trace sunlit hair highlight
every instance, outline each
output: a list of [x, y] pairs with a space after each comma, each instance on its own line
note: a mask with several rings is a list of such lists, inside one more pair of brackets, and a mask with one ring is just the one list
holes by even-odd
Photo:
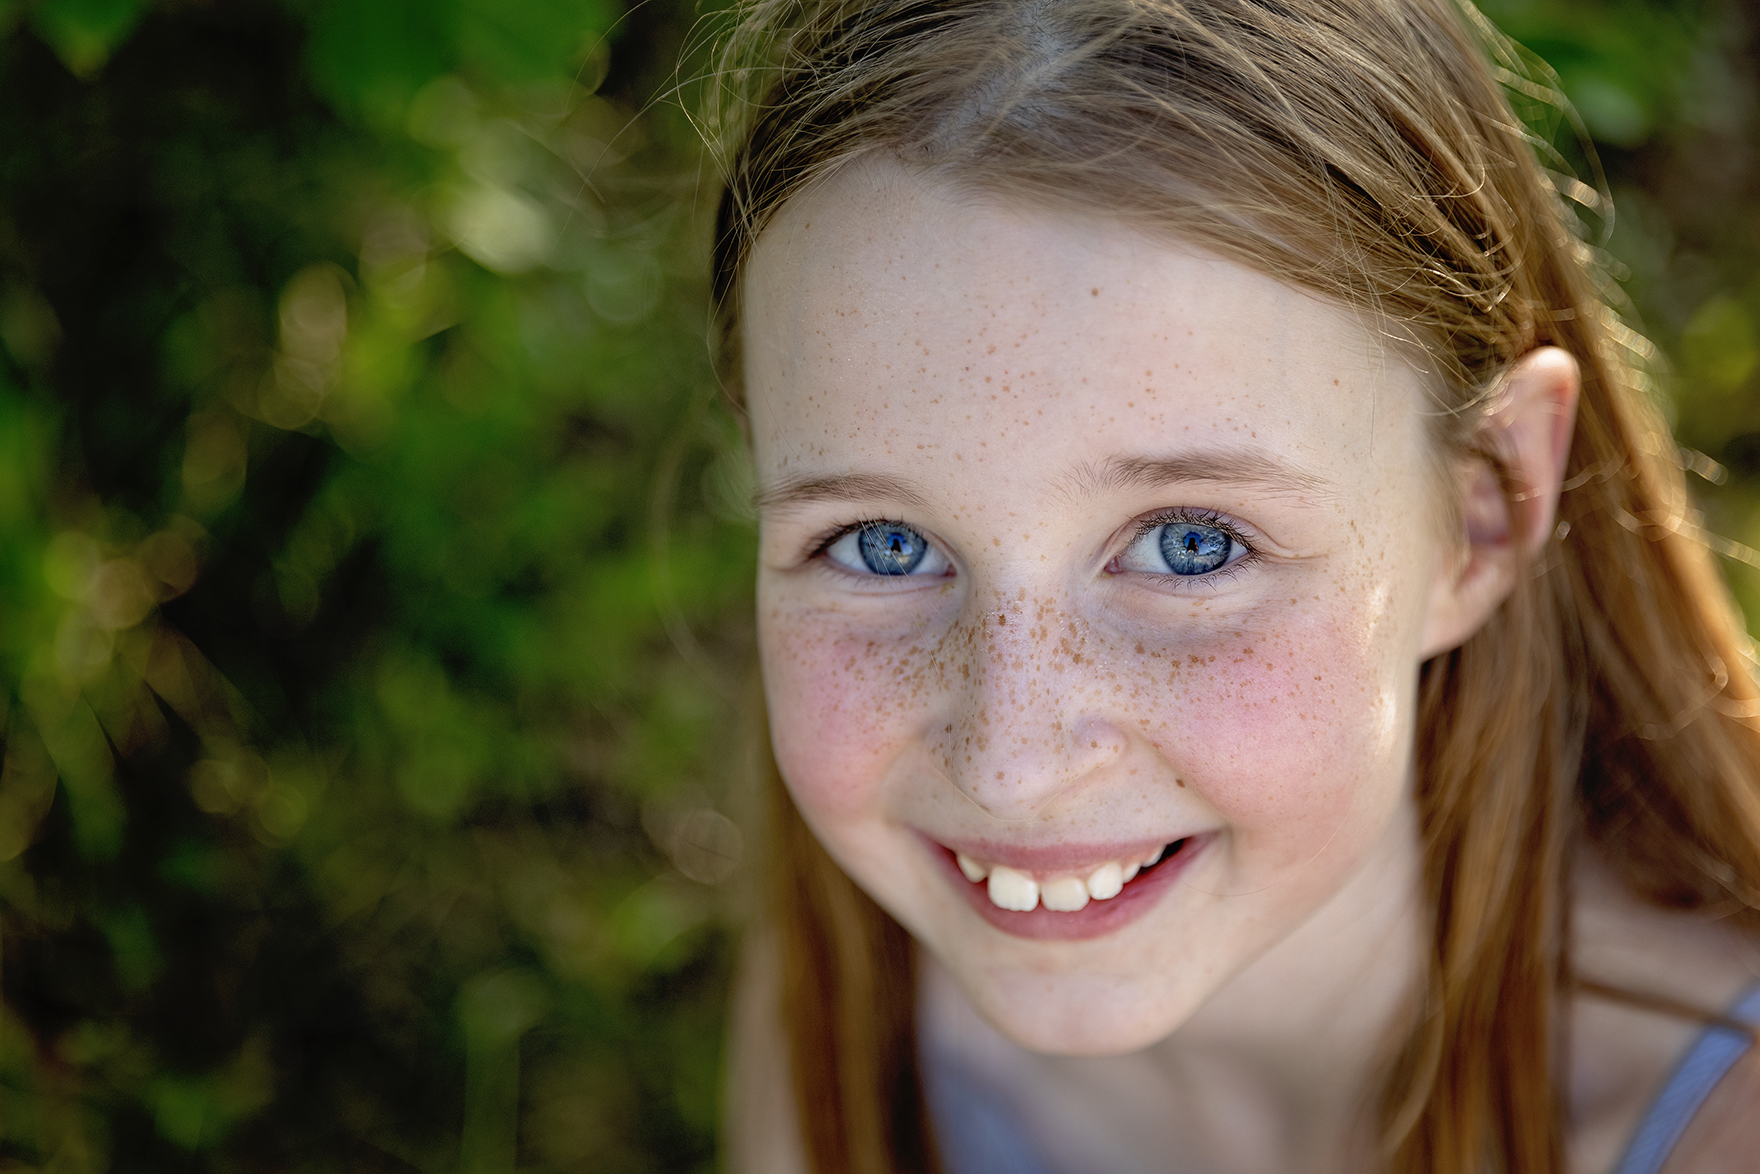
[[[1563, 1122], [1559, 1093], [1560, 996], [1573, 980], [1566, 949], [1573, 853], [1593, 843], [1639, 896], [1666, 907], [1716, 909], [1753, 931], [1760, 869], [1760, 711], [1735, 610], [1697, 533], [1669, 433], [1643, 389], [1644, 344], [1615, 314], [1592, 254], [1498, 81], [1513, 54], [1474, 10], [1449, 0], [761, 0], [746, 7], [724, 55], [712, 121], [723, 137], [727, 178], [715, 245], [714, 293], [723, 328], [723, 372], [737, 395], [740, 277], [754, 241], [787, 200], [860, 158], [881, 153], [964, 189], [1012, 202], [1108, 217], [1188, 243], [1352, 307], [1430, 376], [1438, 459], [1499, 458], [1483, 444], [1509, 366], [1537, 346], [1558, 345], [1578, 357], [1584, 382], [1558, 521], [1510, 599], [1472, 640], [1422, 666], [1417, 752], [1418, 799], [1432, 940], [1425, 984], [1390, 1051], [1376, 1117], [1386, 1169], [1412, 1174], [1562, 1170]], [[826, 858], [777, 783], [770, 916], [782, 947], [793, 1073], [813, 1169], [925, 1170], [935, 1164], [915, 1075], [908, 938]]]

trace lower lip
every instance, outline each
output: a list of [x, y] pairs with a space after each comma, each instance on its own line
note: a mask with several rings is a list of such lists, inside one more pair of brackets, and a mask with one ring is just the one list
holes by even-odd
[[932, 840], [926, 844], [950, 881], [979, 915], [995, 928], [1016, 937], [1038, 940], [1087, 940], [1114, 933], [1146, 914], [1183, 872], [1208, 842], [1209, 836], [1196, 836], [1180, 841], [1178, 849], [1127, 883], [1118, 895], [1107, 900], [1092, 900], [1078, 912], [1052, 911], [1041, 905], [1027, 912], [1004, 910], [989, 900], [986, 882], [970, 882], [959, 868], [953, 852]]

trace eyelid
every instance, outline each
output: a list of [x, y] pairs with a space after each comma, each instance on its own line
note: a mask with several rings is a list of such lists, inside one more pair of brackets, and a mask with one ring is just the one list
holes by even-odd
[[[851, 522], [840, 523], [822, 532], [808, 543], [805, 562], [820, 558], [834, 545], [845, 536], [869, 526], [880, 525], [894, 525], [909, 526], [910, 524], [896, 518], [870, 517]], [[914, 526], [909, 527], [914, 530], [919, 529]]]
[[1135, 520], [1122, 549], [1157, 529], [1170, 524], [1183, 523], [1207, 526], [1220, 531], [1247, 548], [1250, 553], [1257, 553], [1265, 540], [1254, 531], [1229, 516], [1205, 507], [1171, 507], [1155, 511]]
[[829, 548], [848, 533], [870, 523], [867, 521], [853, 523], [841, 523], [821, 533], [807, 542], [803, 562], [810, 562], [822, 558]]
[[[839, 525], [812, 543], [806, 562], [828, 566], [838, 573], [855, 579], [891, 581], [900, 580], [920, 580], [941, 578], [956, 571], [954, 561], [939, 542], [926, 530], [918, 525], [895, 518], [875, 518], [871, 517]], [[828, 557], [830, 550], [847, 537], [870, 527], [890, 527], [906, 528], [921, 537], [928, 547], [927, 557], [937, 557], [946, 565], [942, 573], [886, 575], [870, 571], [865, 572], [843, 565]]]

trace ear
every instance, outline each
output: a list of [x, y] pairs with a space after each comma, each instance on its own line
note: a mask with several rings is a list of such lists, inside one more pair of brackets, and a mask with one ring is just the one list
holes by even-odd
[[1422, 651], [1424, 659], [1461, 645], [1484, 624], [1515, 587], [1520, 566], [1538, 553], [1552, 534], [1580, 387], [1580, 370], [1574, 357], [1557, 347], [1541, 347], [1523, 356], [1509, 372], [1497, 406], [1483, 425], [1476, 448], [1497, 455], [1507, 471], [1512, 492], [1507, 498], [1495, 467], [1482, 457], [1458, 465], [1456, 483], [1460, 532], [1450, 535], [1433, 580]]

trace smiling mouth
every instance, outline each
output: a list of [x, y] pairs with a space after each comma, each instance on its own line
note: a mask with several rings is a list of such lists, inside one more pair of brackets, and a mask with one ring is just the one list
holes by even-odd
[[1040, 906], [1059, 913], [1079, 913], [1093, 901], [1107, 901], [1119, 896], [1139, 875], [1155, 868], [1160, 862], [1179, 853], [1188, 841], [1183, 838], [1141, 854], [1105, 862], [1079, 872], [1036, 877], [1033, 873], [978, 859], [959, 851], [953, 855], [961, 873], [973, 884], [984, 884], [989, 901], [998, 909], [1027, 913]]
[[1198, 832], [1151, 848], [1122, 844], [1090, 853], [1075, 845], [1036, 848], [973, 840], [952, 848], [920, 832], [916, 833], [941, 872], [972, 911], [992, 927], [1014, 937], [1051, 941], [1089, 940], [1118, 932], [1156, 907], [1215, 837], [1213, 832]]

